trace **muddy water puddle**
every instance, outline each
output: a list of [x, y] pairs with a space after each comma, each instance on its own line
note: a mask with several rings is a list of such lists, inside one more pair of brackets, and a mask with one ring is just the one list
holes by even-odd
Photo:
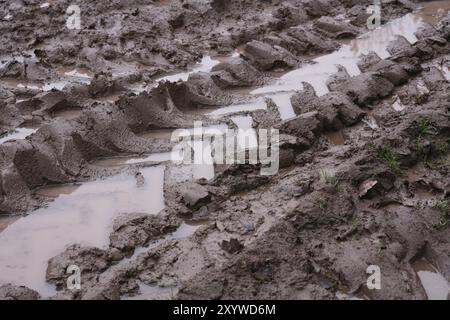
[[132, 156], [111, 158], [99, 159], [91, 163], [96, 166], [107, 167], [116, 167], [142, 164], [152, 162], [171, 162], [175, 165], [176, 179], [205, 179], [210, 180], [214, 178], [215, 174], [214, 160], [212, 154], [212, 148], [211, 137], [215, 135], [223, 135], [229, 127], [225, 123], [203, 127], [199, 130], [196, 128], [169, 130], [171, 129], [153, 130], [140, 135], [140, 137], [155, 138], [161, 137], [173, 139], [187, 137], [191, 137], [194, 139], [188, 144], [192, 151], [192, 155], [191, 162], [184, 162], [185, 156], [180, 150], [175, 150], [168, 152], [150, 154], [146, 156]]
[[48, 186], [38, 189], [36, 192], [38, 195], [52, 198], [56, 198], [62, 195], [69, 195], [73, 193], [79, 189], [81, 185], [79, 184], [75, 184], [71, 185], [62, 185]]
[[247, 111], [248, 112], [267, 108], [267, 106], [264, 99], [262, 97], [251, 102], [246, 103], [242, 103], [219, 108], [207, 114], [209, 116], [215, 117], [219, 117], [225, 115], [234, 113], [243, 112]]
[[226, 56], [215, 56], [205, 55], [201, 60], [201, 61], [190, 67], [187, 71], [173, 74], [162, 77], [157, 79], [156, 82], [167, 81], [172, 82], [183, 81], [187, 81], [190, 75], [195, 73], [202, 72], [211, 72], [214, 67], [219, 64], [226, 61], [231, 58], [240, 56], [236, 50], [232, 55]]
[[12, 132], [5, 135], [0, 138], [0, 145], [8, 141], [21, 140], [33, 134], [39, 129], [36, 128], [20, 127], [18, 128], [17, 128]]
[[430, 1], [426, 3], [422, 4], [423, 7], [419, 14], [420, 18], [425, 22], [430, 24], [435, 25], [444, 17], [447, 15], [450, 10], [450, 1]]
[[28, 81], [24, 80], [12, 79], [1, 79], [0, 84], [10, 88], [29, 90], [50, 91], [54, 89], [62, 91], [68, 83], [68, 81], [43, 82]]
[[68, 120], [70, 120], [78, 118], [82, 113], [82, 109], [76, 108], [68, 108], [70, 109], [65, 109], [56, 111], [52, 113], [52, 117], [56, 118], [60, 118]]
[[422, 258], [412, 263], [412, 266], [417, 275], [428, 298], [428, 300], [447, 300], [447, 298], [450, 293], [450, 285], [446, 278], [427, 260], [424, 258]]
[[161, 82], [166, 81], [170, 82], [187, 81], [190, 75], [201, 72], [211, 72], [214, 67], [222, 62], [226, 61], [231, 57], [239, 56], [239, 53], [235, 52], [230, 56], [221, 56], [213, 57], [206, 54], [201, 60], [201, 61], [192, 66], [188, 67], [186, 71], [180, 72], [174, 72], [164, 76], [156, 79], [155, 82], [151, 83], [138, 82], [131, 85], [129, 87], [132, 91], [138, 94], [147, 90], [154, 88]]
[[103, 248], [109, 244], [109, 236], [114, 218], [119, 214], [138, 212], [156, 214], [164, 208], [163, 186], [165, 170], [163, 166], [158, 166], [140, 169], [145, 181], [139, 188], [133, 174], [125, 173], [102, 180], [84, 183], [74, 190], [70, 189], [51, 187], [51, 191], [41, 190], [41, 194], [54, 195], [58, 197], [46, 207], [37, 210], [9, 225], [0, 235], [0, 282], [6, 282], [30, 287], [45, 296], [49, 296], [55, 293], [54, 288], [45, 281], [45, 276], [48, 260], [61, 252], [71, 244], [78, 244]]
[[[181, 152], [186, 149], [179, 150], [175, 149], [170, 152], [156, 153], [145, 156], [132, 156], [101, 159], [96, 160], [92, 164], [96, 166], [107, 167], [117, 167], [142, 164], [152, 162], [171, 162], [172, 166], [172, 180], [180, 182], [195, 179], [205, 179], [210, 180], [215, 177], [215, 160], [213, 156], [215, 153], [213, 139], [214, 136], [222, 136], [227, 132], [228, 126], [225, 124], [218, 124], [204, 127], [184, 129], [179, 129], [171, 131], [166, 129], [147, 132], [140, 137], [146, 137], [155, 138], [161, 135], [166, 138], [169, 136], [174, 139], [182, 139], [184, 147], [189, 147], [191, 151], [188, 154]], [[258, 147], [258, 139], [256, 131], [253, 127], [253, 119], [249, 116], [235, 116], [230, 119], [235, 123], [238, 130], [235, 136], [239, 151]], [[192, 140], [185, 140], [188, 136]]]
[[325, 134], [330, 142], [334, 145], [336, 146], [340, 146], [344, 145], [346, 140], [344, 134], [342, 130], [338, 130], [340, 131], [330, 132], [329, 132]]
[[357, 65], [359, 58], [362, 54], [367, 54], [372, 51], [377, 53], [382, 58], [388, 58], [390, 55], [387, 49], [389, 43], [394, 40], [400, 35], [405, 37], [412, 44], [417, 41], [415, 34], [425, 21], [429, 21], [434, 11], [436, 14], [439, 8], [447, 12], [450, 6], [448, 1], [439, 1], [435, 2], [424, 3], [424, 7], [417, 13], [409, 14], [401, 18], [392, 21], [373, 31], [367, 33], [356, 39], [352, 40], [347, 44], [343, 44], [340, 49], [330, 54], [324, 55], [313, 59], [313, 64], [309, 64], [283, 75], [271, 84], [254, 90], [250, 94], [267, 96], [271, 94], [282, 92], [284, 94], [283, 101], [279, 102], [284, 106], [280, 110], [283, 119], [294, 116], [294, 113], [290, 105], [289, 98], [297, 91], [302, 89], [301, 81], [311, 84], [314, 88], [318, 96], [322, 96], [330, 91], [326, 83], [327, 79], [338, 71], [338, 65], [343, 66], [350, 76], [355, 76], [362, 73]]

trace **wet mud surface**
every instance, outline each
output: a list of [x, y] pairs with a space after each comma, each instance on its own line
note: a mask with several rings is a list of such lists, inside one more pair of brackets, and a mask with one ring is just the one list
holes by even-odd
[[[382, 6], [382, 27], [371, 31], [366, 27], [368, 1], [328, 0], [249, 1], [245, 0], [125, 1], [98, 2], [80, 1], [82, 26], [80, 30], [65, 29], [68, 1], [17, 0], [0, 2], [0, 220], [0, 299], [448, 299], [450, 290], [450, 15], [450, 1], [390, 1]], [[261, 164], [183, 164], [172, 161], [173, 136], [185, 132], [204, 142], [204, 149], [193, 151], [209, 161], [215, 152], [211, 139], [194, 130], [197, 120], [210, 130], [251, 129], [248, 137], [236, 134], [237, 154], [258, 146], [259, 129], [277, 128], [280, 132], [280, 171], [274, 175], [261, 175]], [[369, 290], [366, 285], [368, 266], [378, 265], [382, 273], [382, 290]], [[68, 290], [66, 269], [73, 264], [81, 268], [81, 290]]]

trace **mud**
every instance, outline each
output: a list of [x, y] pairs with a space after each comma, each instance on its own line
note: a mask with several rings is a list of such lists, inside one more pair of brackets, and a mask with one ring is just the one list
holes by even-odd
[[[13, 4], [0, 0], [0, 109], [0, 299], [447, 299], [449, 295], [450, 263], [449, 106], [450, 1], [391, 1], [383, 5], [383, 26], [369, 33], [366, 26], [368, 1], [327, 0], [251, 1], [188, 1], [121, 1], [105, 3], [78, 2], [83, 9], [82, 30], [65, 29], [67, 2], [18, 1]], [[258, 146], [258, 129], [280, 129], [280, 171], [272, 176], [261, 175], [261, 164], [182, 165], [172, 161], [173, 133], [182, 128], [204, 142], [203, 149], [193, 150], [212, 160], [215, 150], [210, 138], [192, 130], [196, 121], [211, 129], [251, 129], [249, 138], [237, 133], [238, 154]], [[378, 265], [382, 271], [382, 290], [369, 290], [366, 286], [367, 266]], [[67, 266], [81, 267], [81, 291], [66, 288]]]

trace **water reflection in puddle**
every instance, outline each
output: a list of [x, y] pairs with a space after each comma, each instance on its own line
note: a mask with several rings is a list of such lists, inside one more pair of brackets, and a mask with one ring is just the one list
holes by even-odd
[[434, 25], [438, 23], [441, 19], [447, 15], [450, 9], [450, 2], [447, 0], [440, 0], [438, 1], [430, 1], [423, 4], [423, 8], [420, 12], [420, 16], [423, 21], [430, 24]]
[[38, 129], [34, 128], [30, 128], [22, 127], [16, 129], [11, 133], [7, 134], [4, 136], [0, 138], [0, 145], [8, 141], [17, 140], [21, 140], [35, 133]]
[[62, 195], [69, 195], [73, 193], [79, 189], [81, 185], [77, 184], [72, 184], [74, 185], [64, 185], [60, 186], [60, 185], [51, 186], [47, 186], [36, 191], [36, 194], [47, 197], [56, 198]]
[[142, 164], [148, 162], [166, 162], [170, 161], [175, 165], [173, 170], [178, 172], [175, 176], [182, 177], [186, 177], [186, 180], [193, 179], [205, 179], [210, 180], [214, 178], [215, 174], [214, 163], [212, 153], [211, 137], [219, 134], [223, 135], [229, 127], [225, 123], [203, 127], [201, 131], [197, 131], [196, 128], [169, 130], [155, 130], [156, 132], [151, 131], [139, 136], [154, 138], [161, 134], [167, 138], [170, 133], [170, 138], [175, 140], [179, 138], [188, 137], [192, 138], [191, 142], [187, 142], [192, 151], [193, 156], [190, 162], [184, 162], [183, 154], [178, 150], [174, 150], [170, 152], [158, 153], [151, 154], [143, 157], [136, 157], [136, 156], [99, 159], [91, 163], [96, 166], [109, 167], [125, 166], [135, 164]]
[[90, 84], [92, 79], [94, 76], [89, 70], [84, 68], [80, 68], [62, 67], [57, 70], [60, 75], [67, 77], [69, 77], [75, 80], [80, 83], [86, 84]]
[[176, 153], [172, 155], [172, 152], [168, 152], [164, 153], [155, 153], [148, 156], [140, 160], [136, 159], [132, 159], [127, 161], [126, 164], [135, 164], [141, 162], [164, 162], [174, 160], [172, 161], [177, 161], [176, 157]]
[[445, 279], [443, 275], [439, 273], [436, 269], [430, 262], [423, 258], [422, 258], [412, 263], [412, 266], [419, 278], [427, 296], [429, 300], [446, 300], [450, 292], [450, 286], [449, 282]]
[[[137, 94], [141, 93], [147, 90], [155, 87], [161, 82], [166, 81], [170, 82], [187, 81], [190, 75], [195, 73], [202, 72], [208, 72], [212, 71], [213, 67], [217, 65], [226, 59], [223, 57], [216, 59], [209, 56], [204, 56], [200, 62], [194, 65], [191, 69], [184, 72], [170, 74], [166, 76], [156, 79], [154, 83], [146, 83], [140, 82], [129, 86], [129, 90], [130, 89]], [[235, 52], [231, 57], [235, 57], [239, 54]]]
[[[7, 227], [0, 235], [0, 282], [4, 282], [27, 286], [39, 292], [46, 297], [55, 293], [54, 288], [45, 282], [45, 276], [48, 260], [61, 252], [68, 246], [75, 243], [83, 245], [103, 248], [109, 244], [109, 236], [114, 218], [121, 213], [143, 212], [151, 214], [156, 214], [164, 208], [163, 186], [164, 180], [164, 166], [140, 169], [145, 181], [144, 186], [138, 187], [134, 175], [125, 173], [103, 180], [85, 183], [69, 194], [63, 194], [68, 191], [64, 188], [55, 200], [48, 207], [37, 210]], [[57, 195], [58, 191], [54, 186], [50, 194]]]
[[10, 87], [19, 89], [38, 90], [46, 91], [50, 91], [53, 89], [59, 90], [63, 90], [68, 83], [67, 81], [59, 81], [42, 83], [36, 82], [31, 82], [14, 79], [1, 79], [0, 84], [2, 84], [6, 86], [6, 87]]

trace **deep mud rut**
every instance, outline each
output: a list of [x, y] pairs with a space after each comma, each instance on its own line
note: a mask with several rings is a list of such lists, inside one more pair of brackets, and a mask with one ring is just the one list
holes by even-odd
[[[373, 2], [344, 0], [232, 1], [213, 0], [80, 2], [82, 30], [65, 29], [69, 1], [21, 1], [0, 1], [0, 170], [0, 299], [448, 299], [450, 288], [450, 83], [450, 1], [421, 2], [400, 0], [382, 2], [382, 27], [368, 31], [366, 8]], [[198, 120], [209, 130], [248, 129], [250, 149], [258, 146], [261, 129], [277, 128], [280, 132], [280, 171], [272, 176], [261, 175], [261, 164], [180, 164], [172, 161], [173, 133], [180, 128], [205, 144], [194, 152], [211, 161], [216, 151], [211, 141], [193, 129]], [[73, 264], [81, 268], [81, 290], [68, 290], [66, 269]], [[381, 290], [367, 289], [368, 266], [378, 265], [382, 275]], [[237, 154], [245, 151], [245, 136], [237, 135]]]

